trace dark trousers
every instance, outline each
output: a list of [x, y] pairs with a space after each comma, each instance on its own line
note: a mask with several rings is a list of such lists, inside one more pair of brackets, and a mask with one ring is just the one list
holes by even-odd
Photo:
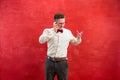
[[54, 77], [57, 75], [58, 80], [68, 80], [68, 67], [67, 60], [64, 60], [56, 62], [49, 59], [46, 59], [45, 64], [45, 70], [46, 80], [54, 80]]

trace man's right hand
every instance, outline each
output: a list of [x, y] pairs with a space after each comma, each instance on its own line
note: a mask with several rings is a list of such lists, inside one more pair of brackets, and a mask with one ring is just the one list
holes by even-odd
[[58, 28], [59, 29], [57, 24], [55, 23], [57, 22], [53, 22], [53, 27], [55, 32], [57, 32]]

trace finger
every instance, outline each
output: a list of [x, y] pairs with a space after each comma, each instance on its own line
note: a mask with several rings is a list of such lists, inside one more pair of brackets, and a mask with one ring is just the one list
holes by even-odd
[[79, 34], [82, 35], [83, 34], [83, 30], [82, 32], [79, 32], [78, 30], [76, 31], [78, 35]]
[[79, 33], [78, 29], [77, 31], [76, 31], [78, 35]]
[[83, 33], [83, 31], [78, 34], [82, 35]]
[[53, 27], [56, 27], [56, 22], [53, 22]]

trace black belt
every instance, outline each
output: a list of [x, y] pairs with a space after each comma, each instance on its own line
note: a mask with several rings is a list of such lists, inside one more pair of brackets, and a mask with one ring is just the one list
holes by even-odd
[[65, 57], [57, 58], [59, 57], [48, 57], [48, 59], [49, 59], [56, 62], [67, 60], [67, 58]]

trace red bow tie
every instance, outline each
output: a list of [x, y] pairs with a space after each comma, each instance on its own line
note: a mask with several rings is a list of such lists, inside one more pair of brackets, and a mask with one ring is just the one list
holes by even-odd
[[58, 29], [57, 32], [58, 33], [59, 32], [63, 33], [63, 30]]

